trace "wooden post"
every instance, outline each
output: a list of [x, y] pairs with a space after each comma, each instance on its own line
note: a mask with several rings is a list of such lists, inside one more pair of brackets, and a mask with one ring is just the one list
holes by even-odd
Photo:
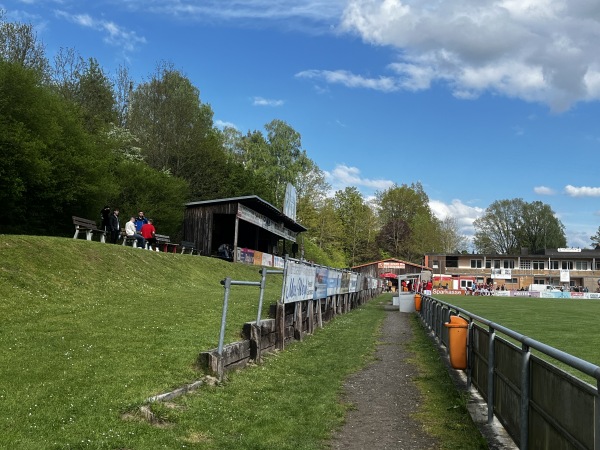
[[232, 253], [233, 251], [233, 262], [237, 262], [237, 251], [238, 241], [239, 223], [239, 219], [236, 214], [234, 232], [234, 239]]
[[275, 329], [276, 335], [276, 345], [278, 350], [284, 350], [285, 346], [285, 304], [282, 302], [278, 302], [276, 308], [276, 331]]
[[261, 360], [261, 355], [262, 345], [261, 341], [262, 333], [262, 328], [260, 323], [256, 323], [251, 326], [251, 338], [250, 336], [251, 341], [254, 341], [256, 348], [255, 362], [260, 364]]
[[[318, 306], [317, 315], [317, 323], [319, 328], [323, 328], [322, 313], [322, 300], [320, 299], [318, 300], [317, 301], [317, 308]], [[325, 302], [327, 301], [325, 298]]]
[[308, 332], [309, 334], [313, 334], [314, 330], [314, 301], [309, 299], [308, 304], [307, 312], [308, 320]]
[[295, 303], [294, 326], [294, 338], [299, 341], [302, 341], [302, 336], [303, 332], [302, 327], [302, 302], [297, 302]]

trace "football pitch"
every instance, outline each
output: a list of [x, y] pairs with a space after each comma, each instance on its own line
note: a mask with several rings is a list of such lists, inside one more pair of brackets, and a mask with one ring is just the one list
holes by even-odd
[[600, 335], [598, 328], [600, 317], [600, 300], [578, 299], [517, 298], [511, 297], [477, 296], [435, 295], [434, 298], [458, 307], [536, 340], [594, 364], [600, 365]]

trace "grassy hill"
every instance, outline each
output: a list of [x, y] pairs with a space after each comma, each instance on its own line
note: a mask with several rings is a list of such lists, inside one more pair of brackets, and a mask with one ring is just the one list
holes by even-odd
[[[61, 238], [22, 236], [0, 236], [0, 365], [2, 372], [0, 381], [0, 448], [45, 448], [86, 447], [85, 437], [97, 443], [99, 436], [128, 432], [119, 419], [121, 413], [140, 404], [146, 398], [199, 378], [195, 364], [198, 352], [217, 347], [223, 300], [223, 288], [219, 282], [228, 275], [237, 280], [260, 281], [259, 268], [229, 263], [217, 259], [186, 255], [158, 253], [116, 245]], [[255, 320], [258, 303], [258, 288], [240, 286], [231, 290], [226, 342], [238, 340], [243, 321]], [[276, 301], [281, 291], [281, 277], [272, 276], [265, 294], [265, 304]]]
[[[157, 427], [140, 418], [139, 409], [146, 399], [203, 377], [195, 365], [199, 352], [217, 347], [224, 291], [219, 281], [228, 276], [236, 280], [259, 281], [259, 268], [198, 256], [158, 253], [127, 247], [63, 238], [0, 235], [0, 449], [158, 449], [192, 448], [203, 449], [325, 449], [332, 431], [343, 423], [348, 406], [340, 397], [341, 387], [349, 375], [367, 365], [378, 339], [380, 326], [387, 313], [381, 306], [392, 299], [389, 293], [335, 320], [303, 342], [286, 347], [286, 351], [268, 357], [263, 364], [229, 374], [226, 385], [208, 386], [168, 403], [152, 404], [152, 412], [162, 421]], [[414, 318], [415, 330], [419, 338], [412, 348], [421, 369], [420, 385], [424, 396], [422, 419], [447, 448], [483, 448], [481, 437], [468, 418], [463, 397], [459, 396], [425, 333]], [[257, 287], [233, 286], [230, 298], [226, 342], [238, 340], [242, 324], [255, 319], [259, 293]], [[281, 291], [281, 277], [270, 276], [265, 294], [266, 305], [277, 300]]]

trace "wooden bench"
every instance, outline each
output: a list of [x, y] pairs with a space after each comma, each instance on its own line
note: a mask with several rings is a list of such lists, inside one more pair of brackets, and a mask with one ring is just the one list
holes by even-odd
[[177, 248], [179, 245], [170, 242], [170, 237], [166, 235], [156, 234], [155, 233], [155, 237], [157, 242], [157, 248], [162, 249], [163, 252], [167, 252], [171, 251], [173, 253], [177, 253]]
[[94, 233], [100, 235], [100, 242], [105, 243], [106, 241], [106, 232], [98, 228], [95, 221], [75, 216], [72, 216], [73, 223], [75, 227], [74, 239], [78, 238], [80, 232], [85, 232], [86, 240], [91, 241]]
[[121, 232], [122, 245], [125, 246], [129, 244], [131, 244], [133, 248], [137, 248], [137, 239], [133, 236], [128, 236], [124, 228], [123, 229], [122, 227]]
[[187, 253], [192, 254], [197, 253], [197, 250], [194, 242], [188, 241], [181, 241], [180, 245], [181, 247], [181, 252], [182, 254]]

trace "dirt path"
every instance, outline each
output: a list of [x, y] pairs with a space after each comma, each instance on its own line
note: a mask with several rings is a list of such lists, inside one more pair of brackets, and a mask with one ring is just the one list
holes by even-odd
[[417, 369], [406, 359], [410, 356], [404, 346], [412, 339], [412, 330], [409, 322], [411, 314], [398, 312], [398, 307], [386, 306], [388, 312], [382, 328], [382, 335], [375, 354], [376, 360], [363, 370], [353, 375], [345, 384], [345, 399], [356, 407], [349, 412], [345, 426], [335, 435], [331, 445], [331, 449], [361, 450], [366, 449], [424, 450], [438, 449], [436, 440], [424, 432], [418, 423], [411, 419], [411, 414], [419, 407], [420, 395], [412, 380], [417, 374]]

